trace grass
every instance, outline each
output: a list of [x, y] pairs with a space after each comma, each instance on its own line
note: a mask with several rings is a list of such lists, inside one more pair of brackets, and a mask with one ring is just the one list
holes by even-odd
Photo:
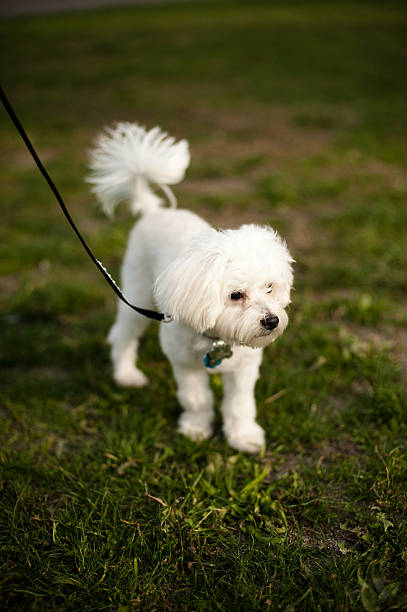
[[[0, 465], [0, 596], [4, 610], [66, 610], [390, 610], [407, 608], [406, 399], [406, 180], [407, 142], [405, 61], [407, 13], [403, 3], [347, 2], [293, 3], [226, 2], [132, 8], [5, 20], [0, 25], [5, 89], [95, 253], [117, 277], [131, 221], [124, 208], [112, 223], [100, 215], [84, 182], [88, 147], [101, 126], [116, 120], [138, 120], [150, 126], [157, 124], [192, 143], [192, 167], [185, 182], [176, 189], [181, 205], [201, 213], [218, 226], [236, 226], [245, 221], [270, 223], [284, 234], [297, 261], [295, 289], [288, 331], [266, 354], [257, 388], [258, 420], [267, 430], [267, 449], [259, 458], [232, 451], [223, 440], [218, 419], [215, 437], [199, 446], [175, 433], [178, 409], [170, 367], [158, 348], [154, 325], [143, 342], [141, 362], [152, 383], [141, 391], [119, 389], [112, 383], [105, 337], [116, 307], [114, 296], [84, 254], [6, 116], [1, 116], [3, 222], [0, 229], [2, 387]], [[215, 376], [211, 384], [219, 402], [221, 380]]]

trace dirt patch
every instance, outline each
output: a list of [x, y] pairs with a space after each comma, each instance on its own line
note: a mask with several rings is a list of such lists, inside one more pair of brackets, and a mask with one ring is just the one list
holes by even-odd
[[407, 329], [394, 328], [388, 332], [388, 342], [391, 342], [391, 347], [390, 352], [391, 356], [400, 370], [403, 377], [403, 379], [407, 381]]
[[21, 279], [16, 276], [6, 275], [8, 276], [0, 276], [0, 292], [1, 296], [0, 305], [4, 302], [14, 294], [16, 293], [20, 286]]
[[395, 190], [407, 189], [407, 174], [404, 168], [394, 164], [391, 164], [381, 160], [372, 158], [365, 161], [364, 168], [368, 174], [379, 176], [385, 180], [389, 187]]
[[249, 181], [238, 177], [227, 177], [223, 178], [188, 179], [184, 184], [180, 185], [179, 190], [181, 192], [207, 196], [220, 197], [226, 194], [232, 196], [241, 193], [248, 194], [251, 190], [251, 185]]
[[407, 329], [391, 326], [373, 328], [365, 326], [349, 325], [346, 329], [359, 340], [374, 349], [387, 351], [400, 369], [404, 377], [407, 378]]
[[235, 159], [246, 158], [252, 155], [266, 154], [271, 160], [282, 159], [295, 159], [300, 157], [314, 155], [333, 142], [335, 135], [335, 130], [313, 128], [304, 129], [295, 124], [292, 118], [292, 112], [282, 108], [274, 107], [265, 109], [230, 111], [195, 107], [190, 112], [191, 120], [199, 124], [210, 124], [210, 129], [208, 141], [199, 144], [199, 151], [193, 149], [193, 156], [205, 157], [214, 156], [226, 159]]
[[315, 246], [315, 224], [318, 217], [318, 211], [310, 208], [284, 208], [275, 212], [284, 222], [285, 228], [284, 233], [284, 237], [293, 253], [303, 253], [312, 251]]
[[[315, 464], [318, 473], [322, 475], [324, 470], [334, 469], [345, 459], [352, 459], [357, 470], [362, 469], [364, 462], [363, 450], [351, 440], [342, 437], [340, 440], [326, 440], [319, 446], [314, 449], [315, 456], [319, 456]], [[335, 496], [331, 491], [329, 496], [335, 498]]]
[[[322, 179], [326, 181], [338, 182], [339, 192], [325, 195], [324, 200], [330, 199], [339, 201], [335, 207], [336, 211], [341, 201], [346, 202], [362, 193], [370, 193], [370, 191], [385, 188], [392, 192], [405, 192], [407, 188], [407, 175], [403, 166], [363, 155], [360, 151], [353, 149], [345, 149], [339, 155], [337, 151], [325, 151], [323, 163], [319, 166]], [[339, 188], [343, 182], [343, 191]]]
[[203, 217], [216, 228], [225, 229], [234, 229], [239, 227], [244, 224], [258, 224], [260, 225], [269, 223], [271, 217], [266, 212], [259, 207], [254, 207], [249, 210], [241, 210], [232, 206], [224, 206], [218, 211], [200, 206], [199, 214], [202, 214]]
[[[310, 463], [310, 457], [305, 456], [300, 453], [289, 453], [284, 457], [282, 462], [276, 469], [272, 469], [264, 479], [264, 484], [268, 485], [287, 476], [292, 472], [300, 469], [306, 465], [307, 467]], [[269, 464], [273, 459], [273, 451], [267, 451], [264, 460], [264, 464]]]
[[321, 525], [321, 530], [319, 531], [309, 526], [301, 526], [301, 534], [302, 542], [304, 547], [320, 551], [324, 550], [333, 553], [346, 555], [353, 552], [352, 548], [360, 541], [357, 535], [349, 531], [345, 531], [336, 526], [334, 530]]
[[[5, 157], [9, 165], [13, 165], [21, 169], [30, 169], [35, 168], [35, 162], [27, 150], [22, 147], [11, 147], [6, 150]], [[51, 162], [58, 158], [58, 153], [57, 149], [47, 148], [42, 148], [36, 151], [43, 164], [46, 165]]]

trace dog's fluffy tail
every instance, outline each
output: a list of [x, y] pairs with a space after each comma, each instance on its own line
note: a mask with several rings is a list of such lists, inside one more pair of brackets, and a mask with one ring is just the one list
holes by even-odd
[[97, 139], [95, 148], [91, 153], [90, 174], [86, 179], [92, 186], [92, 190], [96, 195], [106, 213], [112, 215], [117, 204], [122, 201], [128, 201], [134, 213], [154, 210], [164, 205], [164, 201], [153, 190], [153, 186], [159, 186], [167, 196], [172, 206], [176, 207], [176, 200], [169, 186], [178, 183], [183, 179], [185, 171], [189, 164], [190, 158], [188, 142], [184, 139], [177, 142], [157, 126], [148, 131], [136, 123], [118, 123], [115, 127], [106, 129]]

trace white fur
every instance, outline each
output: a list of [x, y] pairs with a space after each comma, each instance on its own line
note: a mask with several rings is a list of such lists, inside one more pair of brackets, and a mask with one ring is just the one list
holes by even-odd
[[[216, 231], [198, 216], [188, 211], [163, 208], [163, 201], [152, 191], [151, 184], [159, 185], [165, 192], [167, 185], [181, 181], [189, 161], [188, 143], [184, 140], [177, 143], [158, 128], [148, 131], [136, 124], [122, 123], [100, 137], [92, 157], [91, 168], [93, 172], [88, 179], [106, 211], [111, 213], [119, 200], [129, 200], [133, 211], [141, 211], [141, 216], [131, 232], [122, 268], [122, 288], [127, 299], [141, 307], [159, 310], [171, 314], [174, 320], [160, 325], [160, 343], [172, 366], [178, 389], [177, 396], [183, 409], [179, 423], [179, 431], [195, 440], [209, 437], [212, 433], [213, 403], [208, 381], [208, 373], [221, 373], [223, 377], [224, 397], [221, 407], [224, 421], [223, 429], [229, 444], [236, 449], [251, 452], [259, 452], [265, 443], [264, 430], [255, 422], [256, 412], [254, 390], [262, 357], [262, 348], [280, 336], [289, 321], [285, 310], [290, 301], [290, 292], [293, 280], [292, 259], [285, 243], [272, 228], [246, 224], [236, 230]], [[138, 341], [150, 321], [119, 301], [117, 317], [108, 337], [111, 349], [115, 380], [118, 384], [141, 387], [149, 381], [136, 366]], [[232, 345], [234, 355], [213, 369], [205, 369], [202, 359], [213, 342], [208, 336], [221, 339]], [[269, 314], [278, 315], [279, 323], [274, 330], [267, 330], [261, 322]], [[237, 291], [243, 295], [241, 299], [230, 299]]]

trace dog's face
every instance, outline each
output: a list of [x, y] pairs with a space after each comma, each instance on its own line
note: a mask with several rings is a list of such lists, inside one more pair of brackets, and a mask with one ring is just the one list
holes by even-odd
[[187, 252], [171, 263], [157, 280], [155, 290], [159, 307], [172, 315], [174, 319], [193, 328], [197, 332], [220, 338], [230, 344], [243, 344], [253, 347], [264, 347], [281, 335], [289, 322], [285, 310], [289, 303], [293, 277], [291, 265], [292, 259], [284, 242], [271, 228], [247, 225], [237, 230], [229, 230], [222, 232], [207, 230], [196, 238]]
[[[260, 277], [242, 278], [240, 274], [234, 275], [232, 270], [226, 268], [224, 287], [224, 305], [218, 316], [212, 329], [213, 336], [218, 336], [229, 343], [240, 343], [255, 347], [263, 347], [272, 342], [284, 332], [288, 322], [288, 317], [285, 310], [289, 302], [287, 298], [287, 287], [284, 280], [270, 273]], [[234, 267], [237, 262], [232, 262], [230, 268]]]

